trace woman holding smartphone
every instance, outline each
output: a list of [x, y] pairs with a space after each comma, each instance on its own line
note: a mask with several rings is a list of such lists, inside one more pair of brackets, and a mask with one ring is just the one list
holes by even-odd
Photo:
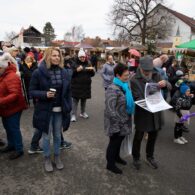
[[72, 106], [71, 100], [70, 85], [70, 80], [68, 72], [63, 68], [63, 62], [62, 55], [59, 49], [55, 48], [49, 48], [45, 53], [44, 59], [40, 64], [38, 69], [33, 73], [30, 86], [30, 93], [33, 98], [36, 98], [36, 102], [34, 114], [33, 119], [33, 127], [43, 132], [43, 151], [45, 159], [45, 163], [44, 165], [47, 172], [53, 172], [53, 167], [51, 159], [51, 151], [50, 146], [51, 134], [53, 134], [54, 154], [54, 163], [59, 170], [63, 169], [63, 164], [60, 158], [61, 131], [61, 130], [67, 127], [66, 126], [65, 122], [69, 116]]

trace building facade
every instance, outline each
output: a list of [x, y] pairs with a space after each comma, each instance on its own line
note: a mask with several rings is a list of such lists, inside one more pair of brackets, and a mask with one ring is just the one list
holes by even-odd
[[35, 28], [36, 27], [30, 26], [28, 26], [30, 27], [26, 29], [22, 28], [19, 34], [12, 39], [12, 43], [17, 47], [40, 47], [45, 46], [45, 39], [42, 33]]

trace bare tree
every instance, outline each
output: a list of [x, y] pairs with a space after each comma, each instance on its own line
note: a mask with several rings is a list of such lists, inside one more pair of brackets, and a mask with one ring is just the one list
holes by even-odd
[[71, 30], [65, 33], [64, 38], [65, 41], [77, 41], [79, 42], [84, 39], [85, 36], [84, 31], [82, 25], [76, 26], [78, 25], [74, 25], [71, 29]]
[[145, 46], [147, 39], [155, 38], [163, 38], [167, 36], [169, 29], [170, 18], [166, 13], [161, 11], [161, 3], [165, 0], [115, 0], [111, 11], [109, 15], [109, 19], [111, 24], [114, 28], [114, 34], [118, 36], [118, 39], [129, 40], [139, 40]]
[[13, 31], [9, 32], [6, 32], [5, 35], [5, 41], [11, 42], [12, 44], [12, 40], [17, 34], [17, 33]]

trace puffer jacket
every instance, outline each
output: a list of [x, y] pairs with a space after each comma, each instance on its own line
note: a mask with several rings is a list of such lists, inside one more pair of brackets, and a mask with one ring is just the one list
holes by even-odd
[[115, 65], [113, 64], [109, 64], [107, 61], [107, 63], [103, 65], [103, 67], [101, 71], [101, 75], [103, 80], [103, 84], [104, 88], [108, 88], [113, 82], [114, 76], [114, 69]]
[[8, 117], [27, 108], [27, 107], [24, 96], [23, 95], [21, 83], [21, 81], [18, 75], [16, 75], [16, 66], [12, 64], [10, 64], [4, 73], [0, 77], [0, 116], [4, 117]]

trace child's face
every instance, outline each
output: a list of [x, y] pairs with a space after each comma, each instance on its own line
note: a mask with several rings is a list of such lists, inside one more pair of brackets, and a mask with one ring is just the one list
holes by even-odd
[[185, 94], [186, 96], [190, 96], [191, 94], [190, 95], [190, 90], [187, 90]]

